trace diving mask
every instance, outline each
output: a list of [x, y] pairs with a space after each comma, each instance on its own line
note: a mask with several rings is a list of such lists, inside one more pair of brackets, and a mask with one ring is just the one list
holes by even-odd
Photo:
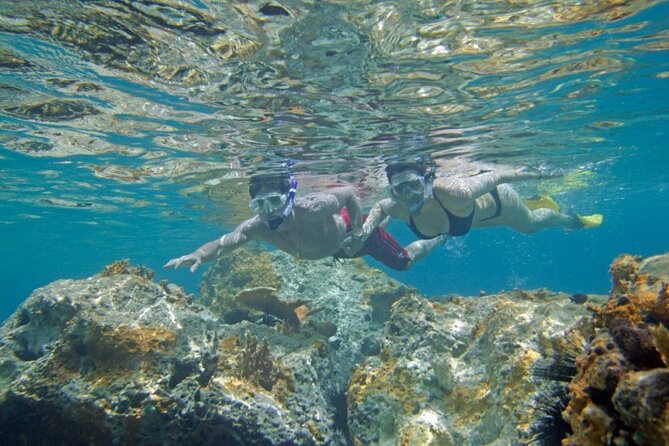
[[259, 195], [250, 200], [249, 206], [254, 212], [269, 215], [281, 209], [286, 203], [289, 195], [276, 192], [270, 192]]
[[404, 201], [413, 199], [413, 198], [424, 195], [426, 187], [425, 178], [417, 173], [412, 171], [397, 174], [392, 177], [390, 187], [390, 192], [393, 198]]

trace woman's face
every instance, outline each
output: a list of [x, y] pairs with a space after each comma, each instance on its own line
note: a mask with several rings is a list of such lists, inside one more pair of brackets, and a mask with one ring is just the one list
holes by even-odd
[[414, 170], [405, 170], [397, 173], [390, 178], [390, 193], [393, 199], [401, 202], [407, 206], [412, 213], [416, 212], [424, 203], [429, 196], [429, 187], [424, 177]]

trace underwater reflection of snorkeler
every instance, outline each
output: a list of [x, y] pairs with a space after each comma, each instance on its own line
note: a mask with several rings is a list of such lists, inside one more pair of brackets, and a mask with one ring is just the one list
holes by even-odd
[[388, 216], [404, 221], [420, 239], [428, 240], [438, 236], [458, 236], [466, 234], [472, 227], [506, 226], [523, 233], [531, 233], [551, 227], [561, 227], [565, 229], [576, 229], [598, 226], [602, 219], [601, 215], [581, 216], [561, 212], [559, 206], [549, 198], [525, 200], [507, 183], [515, 181], [553, 176], [523, 169], [492, 171], [483, 171], [469, 177], [450, 177], [436, 178], [434, 162], [427, 156], [419, 156], [406, 159], [397, 159], [386, 166], [386, 173], [390, 187], [390, 198], [384, 199], [373, 206], [364, 224], [362, 233], [352, 238], [347, 249], [355, 250], [376, 227], [381, 222]]
[[210, 261], [223, 252], [232, 250], [251, 240], [265, 241], [298, 258], [314, 260], [332, 256], [339, 258], [350, 258], [369, 255], [391, 268], [404, 271], [415, 261], [423, 257], [442, 240], [417, 241], [404, 248], [380, 227], [373, 228], [365, 242], [354, 253], [340, 249], [353, 234], [359, 234], [362, 229], [363, 217], [358, 199], [352, 187], [340, 187], [329, 189], [325, 192], [312, 194], [296, 198], [297, 181], [291, 173], [251, 177], [249, 191], [251, 196], [250, 207], [257, 215], [241, 223], [234, 231], [203, 245], [192, 253], [170, 260], [163, 268], [189, 267], [194, 272], [202, 263]]

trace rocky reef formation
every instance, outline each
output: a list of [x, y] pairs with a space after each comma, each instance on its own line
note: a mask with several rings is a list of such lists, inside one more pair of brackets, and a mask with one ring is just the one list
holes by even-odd
[[[35, 291], [0, 328], [0, 440], [4, 444], [83, 444], [375, 445], [546, 444], [667, 444], [667, 376], [666, 287], [660, 259], [643, 263], [629, 256], [615, 260], [611, 270], [614, 282], [612, 296], [572, 295], [540, 289], [473, 297], [454, 296], [428, 300], [360, 260], [303, 262], [279, 252], [262, 252], [249, 247], [221, 257], [205, 274], [199, 300], [185, 295], [177, 285], [153, 282], [151, 271], [118, 262], [86, 280], [60, 280]], [[569, 382], [568, 393], [558, 398], [559, 409], [548, 415], [540, 401]]]
[[300, 444], [335, 444], [334, 416], [320, 385], [310, 358], [319, 354], [317, 349], [281, 334], [269, 326], [244, 322], [236, 325], [223, 324], [208, 310], [191, 302], [178, 286], [152, 282], [145, 270], [121, 263], [96, 276], [83, 280], [61, 280], [35, 291], [0, 329], [0, 436], [3, 444]]
[[596, 333], [583, 354], [577, 358], [575, 376], [569, 385], [571, 400], [563, 413], [573, 432], [562, 444], [571, 445], [669, 445], [669, 347], [669, 279], [668, 256], [658, 256], [643, 260], [638, 257], [625, 255], [615, 259], [610, 268], [613, 284], [610, 298], [604, 305], [594, 308], [592, 322]]
[[587, 325], [581, 317], [585, 312], [583, 307], [573, 302], [564, 294], [540, 290], [535, 292], [514, 292], [475, 298], [458, 297], [429, 301], [414, 295], [401, 299], [393, 305], [390, 319], [384, 326], [380, 355], [370, 358], [357, 368], [349, 383], [348, 398], [351, 430], [355, 445], [376, 444], [417, 445], [508, 444], [530, 439], [533, 421], [537, 416], [535, 399], [550, 387], [547, 381], [534, 379], [533, 366], [559, 348], [566, 329], [581, 333], [581, 338], [587, 334]]

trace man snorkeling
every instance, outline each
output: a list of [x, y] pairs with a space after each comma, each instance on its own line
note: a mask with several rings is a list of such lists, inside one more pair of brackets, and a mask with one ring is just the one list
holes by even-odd
[[385, 169], [390, 189], [390, 197], [375, 204], [363, 225], [363, 232], [351, 238], [348, 249], [353, 250], [364, 243], [365, 237], [388, 216], [404, 221], [419, 239], [428, 240], [438, 237], [465, 235], [471, 228], [506, 226], [523, 233], [531, 233], [551, 227], [560, 227], [571, 230], [599, 226], [602, 220], [602, 215], [581, 216], [562, 212], [557, 204], [548, 197], [532, 200], [525, 200], [507, 183], [528, 179], [551, 177], [538, 171], [523, 169], [492, 171], [483, 171], [467, 177], [435, 177], [435, 163], [427, 155], [408, 158], [397, 158], [388, 163]]
[[202, 263], [211, 261], [223, 252], [232, 250], [251, 240], [262, 240], [273, 245], [295, 257], [312, 260], [333, 256], [337, 258], [350, 258], [369, 255], [394, 270], [406, 270], [417, 260], [425, 256], [442, 239], [422, 240], [413, 243], [404, 248], [377, 224], [370, 231], [364, 242], [354, 251], [342, 249], [353, 234], [359, 235], [362, 230], [363, 217], [358, 198], [351, 187], [340, 187], [329, 189], [325, 192], [296, 197], [297, 181], [292, 172], [251, 177], [249, 187], [251, 199], [249, 205], [257, 215], [243, 222], [233, 231], [203, 245], [192, 253], [168, 261], [163, 268], [189, 267], [194, 272]]

